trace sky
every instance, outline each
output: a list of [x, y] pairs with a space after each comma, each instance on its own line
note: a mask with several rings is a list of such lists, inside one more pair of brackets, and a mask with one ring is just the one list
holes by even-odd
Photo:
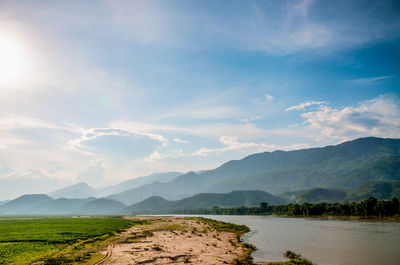
[[100, 187], [156, 172], [188, 172], [215, 168], [225, 162], [259, 152], [319, 147], [368, 136], [400, 138], [400, 1], [320, 1], [314, 0], [266, 1], [152, 1], [92, 1], [0, 0], [0, 200], [12, 199], [25, 193], [45, 193], [64, 186], [83, 181], [94, 187]]

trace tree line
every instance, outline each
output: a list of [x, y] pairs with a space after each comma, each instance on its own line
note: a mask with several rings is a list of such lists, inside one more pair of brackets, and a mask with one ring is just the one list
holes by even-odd
[[400, 215], [399, 199], [395, 197], [391, 200], [378, 200], [375, 198], [371, 197], [360, 202], [342, 202], [328, 203], [324, 202], [318, 203], [293, 203], [282, 205], [270, 205], [265, 202], [260, 203], [260, 206], [256, 207], [246, 207], [246, 206], [227, 208], [215, 207], [207, 209], [193, 209], [175, 210], [173, 214], [203, 214], [226, 215], [268, 215], [272, 214], [276, 215], [297, 216], [301, 216], [305, 217], [310, 216], [378, 216], [380, 217]]

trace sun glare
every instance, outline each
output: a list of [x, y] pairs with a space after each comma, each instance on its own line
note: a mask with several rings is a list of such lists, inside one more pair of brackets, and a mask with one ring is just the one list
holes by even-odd
[[26, 79], [28, 72], [29, 65], [27, 55], [25, 50], [22, 44], [17, 40], [5, 35], [0, 34], [0, 89], [14, 86], [20, 83]]

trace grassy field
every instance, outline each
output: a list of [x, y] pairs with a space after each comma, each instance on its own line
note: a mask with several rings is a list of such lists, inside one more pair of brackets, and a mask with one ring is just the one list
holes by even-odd
[[99, 254], [99, 250], [111, 242], [114, 238], [116, 234], [133, 225], [142, 223], [144, 222], [130, 220], [119, 218], [39, 218], [13, 219], [9, 218], [0, 220], [0, 265], [7, 264], [30, 264], [34, 262], [38, 262], [38, 264], [56, 264], [54, 258], [66, 261], [70, 264], [83, 264], [99, 260], [103, 257]]

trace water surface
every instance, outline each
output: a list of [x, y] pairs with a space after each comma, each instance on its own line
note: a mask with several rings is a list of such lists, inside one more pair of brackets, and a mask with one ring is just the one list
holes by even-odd
[[301, 254], [315, 263], [322, 265], [374, 265], [378, 264], [395, 265], [400, 265], [400, 222], [392, 221], [385, 221], [350, 219], [304, 218], [290, 218], [270, 216], [236, 216], [208, 215], [204, 217], [228, 222], [247, 225], [252, 231], [243, 237], [244, 241], [255, 245], [258, 249], [253, 256], [256, 261], [282, 261], [284, 250], [292, 250]]

